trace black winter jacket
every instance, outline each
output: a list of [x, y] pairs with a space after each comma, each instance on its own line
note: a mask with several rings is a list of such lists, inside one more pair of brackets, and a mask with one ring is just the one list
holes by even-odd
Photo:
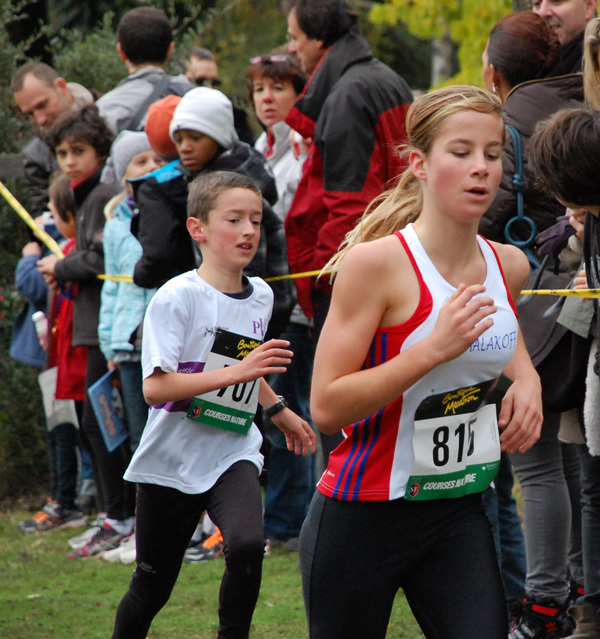
[[[245, 271], [245, 275], [266, 278], [289, 274], [284, 226], [270, 205], [278, 199], [274, 177], [264, 157], [257, 150], [242, 142], [236, 142], [233, 146], [220, 154], [199, 173], [192, 173], [177, 160], [150, 174], [132, 182], [137, 210], [132, 222], [132, 231], [142, 246], [143, 254], [134, 269], [134, 284], [148, 288], [158, 287], [174, 276], [197, 267], [201, 259], [186, 228], [188, 184], [199, 174], [223, 170], [240, 173], [250, 177], [263, 192], [263, 217], [261, 225], [261, 238], [257, 253]], [[284, 329], [295, 301], [295, 289], [290, 279], [270, 283], [275, 295], [273, 315], [269, 329], [269, 337]]]
[[98, 346], [98, 327], [102, 281], [96, 277], [104, 272], [103, 233], [105, 220], [104, 207], [120, 190], [117, 185], [100, 183], [101, 168], [73, 188], [76, 205], [76, 249], [56, 263], [55, 272], [56, 278], [64, 282], [78, 282], [78, 290], [74, 300], [73, 315], [73, 346]]

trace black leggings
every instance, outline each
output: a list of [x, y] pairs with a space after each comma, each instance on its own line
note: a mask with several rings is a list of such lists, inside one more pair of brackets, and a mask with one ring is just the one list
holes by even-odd
[[316, 492], [300, 536], [300, 564], [305, 602], [311, 639], [377, 639], [385, 638], [394, 599], [401, 587], [423, 632], [428, 639], [507, 639], [507, 616], [504, 593], [490, 526], [482, 507], [480, 495], [415, 503], [403, 500], [363, 502], [347, 502], [330, 499]]
[[118, 607], [113, 639], [146, 639], [153, 618], [167, 602], [177, 579], [186, 548], [202, 514], [206, 510], [214, 523], [219, 527], [224, 539], [225, 570], [219, 594], [219, 625], [218, 638], [223, 639], [247, 639], [260, 587], [265, 544], [262, 517], [262, 500], [256, 465], [243, 460], [230, 467], [210, 490], [202, 494], [188, 495], [174, 489], [150, 484], [138, 484], [136, 519], [136, 532], [137, 564], [129, 588]]
[[[90, 401], [86, 393], [86, 399], [84, 403], [82, 420], [80, 424], [80, 431], [83, 443], [90, 454], [94, 476], [99, 486], [101, 509], [107, 512], [108, 517], [118, 520], [123, 520], [133, 516], [135, 507], [135, 485], [124, 481], [123, 476], [131, 458], [131, 451], [127, 440], [110, 453], [107, 449]], [[98, 346], [90, 346], [88, 352], [86, 379], [86, 389], [101, 378], [107, 371], [106, 361]]]

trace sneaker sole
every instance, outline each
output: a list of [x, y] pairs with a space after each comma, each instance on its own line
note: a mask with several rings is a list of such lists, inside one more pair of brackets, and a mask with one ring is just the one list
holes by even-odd
[[87, 517], [66, 521], [60, 524], [47, 527], [26, 527], [19, 524], [18, 525], [20, 532], [27, 534], [42, 532], [50, 532], [54, 530], [69, 528], [79, 528], [85, 526], [87, 523]]
[[104, 551], [102, 558], [106, 561], [113, 563], [116, 563], [120, 561], [120, 557], [122, 553], [121, 548], [117, 548], [109, 551]]

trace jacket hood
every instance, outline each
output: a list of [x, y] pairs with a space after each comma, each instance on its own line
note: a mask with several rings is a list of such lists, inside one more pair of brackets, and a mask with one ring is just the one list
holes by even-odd
[[256, 185], [262, 192], [263, 196], [268, 203], [272, 205], [277, 201], [278, 197], [274, 175], [265, 158], [255, 149], [242, 141], [236, 141], [231, 147], [223, 152], [205, 168], [203, 172], [221, 170], [237, 172], [247, 176], [254, 181]]

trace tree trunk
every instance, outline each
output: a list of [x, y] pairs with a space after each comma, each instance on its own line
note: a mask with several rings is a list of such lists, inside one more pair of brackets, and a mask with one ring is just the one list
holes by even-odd
[[452, 65], [453, 44], [447, 28], [443, 38], [433, 38], [432, 44], [431, 79], [431, 84], [434, 86], [440, 82], [448, 79], [453, 76], [454, 71]]

